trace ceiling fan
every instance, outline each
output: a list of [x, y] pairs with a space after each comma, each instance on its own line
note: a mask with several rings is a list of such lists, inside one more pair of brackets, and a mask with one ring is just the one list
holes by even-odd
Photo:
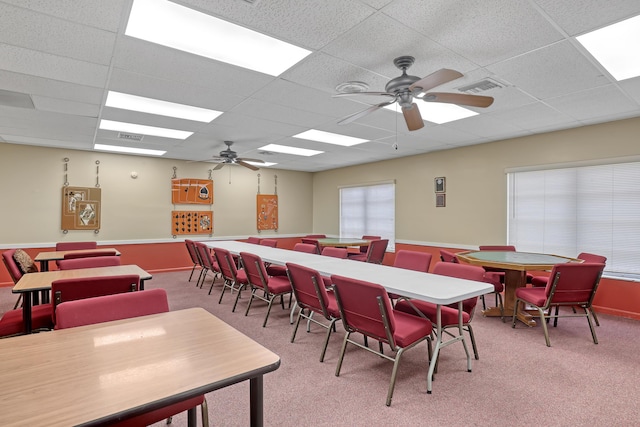
[[214, 170], [218, 170], [222, 168], [225, 164], [237, 164], [245, 167], [254, 171], [259, 170], [259, 167], [253, 165], [246, 162], [264, 163], [264, 161], [257, 159], [246, 158], [242, 158], [238, 157], [236, 152], [231, 149], [232, 144], [233, 146], [233, 141], [224, 141], [224, 143], [227, 147], [226, 149], [221, 151], [218, 156], [213, 156], [212, 161], [219, 164], [212, 169]]
[[464, 75], [457, 71], [443, 68], [423, 78], [406, 74], [407, 69], [414, 63], [415, 58], [411, 56], [401, 56], [394, 59], [394, 65], [402, 71], [402, 75], [392, 79], [385, 85], [385, 92], [349, 92], [337, 94], [333, 97], [343, 97], [365, 95], [384, 96], [392, 99], [372, 106], [366, 109], [348, 116], [338, 121], [339, 125], [348, 124], [381, 108], [396, 102], [400, 105], [409, 131], [417, 130], [423, 127], [424, 123], [417, 105], [414, 99], [430, 102], [447, 103], [477, 107], [489, 107], [493, 102], [493, 97], [457, 93], [435, 92], [427, 92], [433, 88], [462, 77]]

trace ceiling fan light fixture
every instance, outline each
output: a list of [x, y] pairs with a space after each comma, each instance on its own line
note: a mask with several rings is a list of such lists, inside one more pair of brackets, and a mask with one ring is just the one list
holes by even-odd
[[366, 83], [361, 81], [349, 81], [339, 84], [335, 88], [336, 93], [353, 93], [364, 92], [368, 90], [370, 86]]

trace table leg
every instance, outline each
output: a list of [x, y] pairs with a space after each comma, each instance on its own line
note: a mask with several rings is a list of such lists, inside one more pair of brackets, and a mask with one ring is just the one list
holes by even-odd
[[142, 278], [140, 281], [139, 289], [140, 291], [144, 290], [144, 282], [145, 282]]
[[253, 427], [262, 427], [264, 423], [263, 416], [263, 375], [258, 376], [250, 379], [250, 425]]
[[192, 407], [194, 408], [190, 408], [187, 412], [187, 423], [188, 427], [197, 427], [197, 415], [196, 408], [198, 407]]
[[442, 332], [441, 309], [441, 305], [437, 305], [436, 318], [436, 343], [429, 366], [428, 374], [427, 379], [427, 393], [430, 394], [432, 393], [432, 387], [433, 375], [437, 362], [438, 356], [442, 341]]
[[[526, 271], [510, 270], [505, 270], [505, 288], [503, 301], [504, 307], [504, 313], [505, 317], [509, 317], [513, 315], [515, 303], [515, 293], [516, 289], [526, 286]], [[524, 310], [522, 306], [518, 308], [516, 318], [529, 326], [535, 326], [536, 322], [531, 314]], [[499, 317], [501, 314], [499, 307], [491, 307], [483, 311], [483, 315], [487, 317]]]
[[23, 292], [23, 316], [24, 330], [26, 334], [30, 334], [32, 331], [32, 292]]
[[41, 261], [40, 262], [40, 271], [42, 272], [49, 271], [49, 261], [47, 260], [43, 260]]

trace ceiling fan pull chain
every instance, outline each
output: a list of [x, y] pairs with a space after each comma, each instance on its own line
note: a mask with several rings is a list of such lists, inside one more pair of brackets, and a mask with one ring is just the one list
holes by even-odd
[[64, 179], [63, 186], [65, 187], [69, 186], [68, 177], [68, 164], [70, 159], [68, 157], [64, 157], [66, 158], [63, 158], [64, 164], [63, 168], [64, 172]]
[[177, 167], [175, 166], [173, 166], [173, 172], [172, 179], [176, 179], [177, 177]]
[[99, 178], [99, 169], [100, 161], [98, 160], [95, 161], [96, 167], [96, 182], [95, 187], [98, 188], [100, 187]]

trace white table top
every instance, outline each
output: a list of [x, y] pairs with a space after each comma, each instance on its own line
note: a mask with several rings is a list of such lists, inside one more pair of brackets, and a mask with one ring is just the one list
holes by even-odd
[[330, 275], [335, 274], [379, 284], [385, 287], [387, 291], [408, 297], [443, 305], [454, 303], [469, 298], [493, 292], [493, 286], [483, 282], [478, 282], [387, 266], [345, 259], [341, 259], [283, 249], [269, 247], [237, 241], [212, 241], [204, 243], [213, 248], [220, 247], [226, 249], [235, 254], [245, 251], [258, 255], [266, 262], [283, 265], [287, 262], [295, 263], [318, 270], [322, 275]]

